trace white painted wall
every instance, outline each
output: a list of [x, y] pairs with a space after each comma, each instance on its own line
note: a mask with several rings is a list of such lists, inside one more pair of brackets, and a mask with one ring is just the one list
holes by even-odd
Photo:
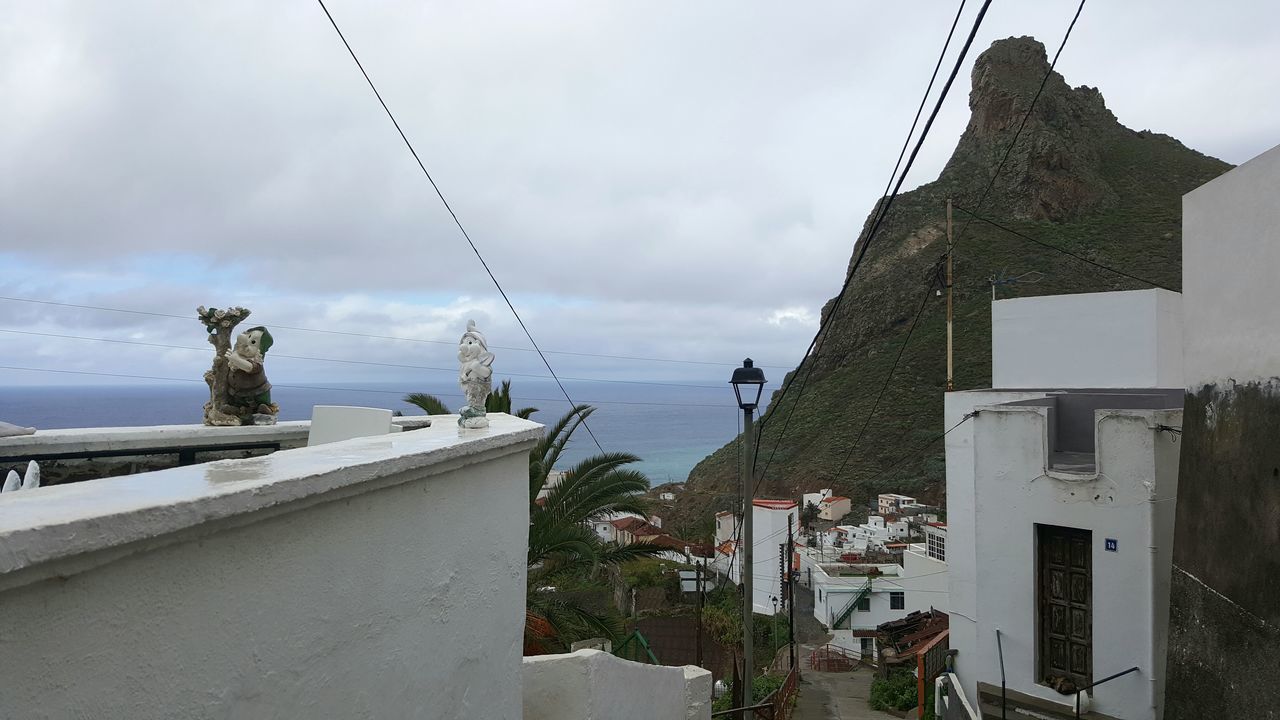
[[[1036, 682], [1037, 650], [1035, 527], [1037, 523], [1087, 529], [1093, 532], [1093, 666], [1095, 679], [1138, 665], [1141, 672], [1100, 686], [1095, 690], [1093, 708], [1101, 713], [1133, 720], [1158, 717], [1164, 664], [1163, 641], [1168, 619], [1161, 617], [1156, 598], [1168, 596], [1172, 521], [1178, 469], [1178, 446], [1153, 428], [1157, 424], [1181, 426], [1181, 410], [1098, 411], [1095, 431], [1098, 473], [1078, 476], [1047, 470], [1047, 417], [1045, 407], [985, 407], [973, 422], [975, 549], [982, 562], [977, 565], [976, 582], [976, 646], [964, 638], [956, 664], [967, 695], [976, 697], [976, 681], [999, 684], [1000, 670], [995, 632], [998, 626], [1004, 637], [1004, 656], [1009, 688], [1056, 702], [1067, 702], [1066, 697]], [[955, 514], [950, 514], [950, 550], [960, 556]], [[1117, 552], [1105, 551], [1106, 538], [1118, 540]]]
[[1280, 338], [1274, 330], [1280, 326], [1280, 285], [1275, 276], [1280, 264], [1280, 242], [1277, 237], [1280, 220], [1280, 145], [1183, 196], [1183, 290], [1185, 297], [1185, 358], [1187, 382], [1174, 385], [1195, 388], [1232, 379], [1239, 383], [1268, 379], [1280, 374]]
[[978, 677], [971, 671], [977, 668], [968, 661], [976, 656], [978, 611], [976, 595], [977, 573], [976, 524], [973, 441], [975, 423], [971, 420], [961, 423], [962, 419], [978, 407], [1022, 400], [1045, 397], [1042, 391], [982, 391], [948, 392], [944, 399], [944, 426], [951, 431], [945, 436], [947, 521], [947, 550], [950, 647], [959, 650], [956, 665], [956, 671], [971, 695]]
[[716, 514], [716, 519], [715, 541], [718, 546], [724, 542], [735, 538], [736, 520], [735, 514], [730, 512], [721, 512]]
[[[1047, 296], [1001, 300], [992, 303], [992, 385], [1002, 389], [1061, 387], [1065, 388], [1183, 387], [1181, 295], [1161, 289], [1144, 290]], [[1184, 267], [1193, 267], [1193, 260], [1184, 253]]]
[[448, 420], [432, 428], [143, 474], [57, 486], [0, 497], [0, 678], [0, 717], [30, 719], [83, 717], [146, 720], [152, 718], [519, 718], [527, 527], [524, 522], [475, 522], [475, 496], [486, 496], [485, 511], [495, 517], [527, 517], [527, 451], [542, 432], [535, 423], [491, 413], [491, 428], [463, 434]]
[[752, 582], [753, 608], [756, 613], [771, 615], [775, 612], [771, 597], [781, 597], [779, 544], [786, 542], [789, 517], [793, 531], [797, 533], [799, 520], [798, 507], [794, 504], [790, 509], [771, 509], [754, 504], [753, 523], [753, 563], [754, 569]]
[[526, 657], [523, 663], [523, 720], [708, 720], [711, 716], [712, 675], [708, 670], [693, 666], [678, 667], [656, 666], [628, 661], [598, 650], [582, 650], [569, 654]]

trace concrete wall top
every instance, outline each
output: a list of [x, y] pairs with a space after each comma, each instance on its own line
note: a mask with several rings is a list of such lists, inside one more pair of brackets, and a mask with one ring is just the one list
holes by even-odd
[[1161, 289], [1077, 294], [1001, 300], [992, 303], [992, 386], [1004, 389], [1055, 387], [1066, 388], [1108, 388], [1183, 387], [1181, 320], [1181, 295]]
[[1280, 145], [1183, 196], [1183, 287], [1186, 300], [1185, 333], [1186, 386], [1195, 388], [1232, 379], [1240, 383], [1269, 379], [1280, 374], [1280, 338], [1273, 330], [1280, 325], [1280, 284], [1276, 280], [1276, 268], [1280, 266], [1280, 203], [1275, 202], [1280, 190]]
[[[430, 473], [433, 467], [444, 469], [526, 449], [542, 435], [540, 424], [501, 414], [491, 414], [489, 429], [462, 431], [446, 420], [424, 429], [278, 452], [263, 457], [220, 461], [139, 474], [45, 487], [0, 496], [0, 587], [13, 585], [11, 575], [45, 563], [175, 533], [202, 524], [302, 500], [411, 470]], [[190, 434], [171, 431], [172, 426], [152, 429], [155, 438]], [[129, 430], [144, 435], [145, 429]]]
[[588, 649], [566, 654], [525, 657], [523, 663], [523, 720], [709, 720], [711, 713], [712, 674], [696, 666], [672, 667], [651, 665], [629, 661], [598, 650]]
[[[110, 451], [181, 449], [191, 447], [215, 447], [256, 443], [278, 443], [284, 448], [299, 447], [307, 442], [311, 421], [283, 421], [271, 426], [245, 426], [217, 427], [201, 425], [174, 425], [127, 427], [102, 427], [38, 430], [35, 434], [0, 438], [0, 457], [20, 457], [37, 460], [53, 455]], [[393, 417], [393, 423], [406, 430], [415, 430], [430, 426], [431, 420], [426, 416]], [[457, 416], [440, 416], [436, 419], [451, 427], [450, 419]]]

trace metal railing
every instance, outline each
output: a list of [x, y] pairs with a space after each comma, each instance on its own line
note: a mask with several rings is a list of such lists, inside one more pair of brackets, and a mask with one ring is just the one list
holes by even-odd
[[865, 584], [858, 589], [851, 599], [838, 614], [834, 616], [830, 628], [834, 630], [842, 623], [851, 616], [859, 602], [870, 594], [872, 590], [872, 582], [869, 577]]
[[[645, 662], [647, 656], [647, 661], [655, 665], [661, 664], [649, 645], [646, 639], [637, 629], [619, 644], [612, 653], [618, 657], [639, 662]], [[630, 647], [631, 651], [629, 655], [625, 653]]]
[[949, 650], [949, 630], [945, 629], [918, 650], [916, 654], [917, 665], [918, 717], [922, 719], [925, 717], [925, 706], [927, 695], [927, 689], [933, 686], [933, 680], [945, 670], [946, 660]]
[[1006, 719], [1007, 698], [1005, 665], [1004, 664], [1001, 633], [998, 627], [995, 631], [996, 635], [999, 658], [1001, 678], [1001, 716], [1002, 720]]
[[1140, 668], [1135, 666], [1125, 670], [1114, 674], [1085, 686], [1077, 691], [1075, 699], [1075, 716], [1076, 720], [1080, 720], [1080, 697], [1084, 692], [1102, 684], [1126, 675], [1132, 673], [1139, 672]]
[[797, 692], [797, 674], [793, 668], [788, 674], [782, 686], [776, 689], [757, 704], [713, 712], [711, 717], [747, 717], [746, 713], [750, 711], [751, 717], [760, 720], [790, 720], [793, 700]]

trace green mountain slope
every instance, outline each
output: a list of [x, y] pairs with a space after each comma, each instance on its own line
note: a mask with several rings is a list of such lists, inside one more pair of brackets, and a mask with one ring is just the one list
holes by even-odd
[[[760, 456], [761, 467], [773, 453], [758, 494], [767, 497], [794, 497], [803, 492], [829, 486], [859, 502], [879, 492], [898, 491], [938, 500], [945, 471], [940, 442], [918, 453], [914, 450], [941, 434], [945, 372], [945, 298], [931, 297], [862, 440], [850, 451], [934, 278], [936, 265], [945, 252], [945, 202], [949, 196], [960, 207], [975, 207], [1049, 66], [1043, 45], [1029, 37], [1000, 40], [978, 58], [973, 69], [969, 124], [939, 179], [898, 197], [833, 319], [818, 353], [787, 376], [786, 383], [813, 370], [801, 396], [797, 386], [765, 414]], [[1181, 195], [1229, 169], [1230, 165], [1192, 150], [1169, 136], [1122, 127], [1094, 87], [1071, 88], [1054, 72], [982, 208], [980, 214], [1040, 240], [1176, 290], [1181, 278]], [[967, 215], [955, 212], [955, 389], [990, 387], [990, 278], [1037, 271], [1044, 276], [1038, 283], [1000, 287], [1000, 297], [1139, 289], [1151, 286], [1102, 270], [976, 221], [966, 227]], [[705, 458], [690, 474], [681, 522], [704, 521], [711, 511], [730, 508], [737, 485], [736, 441]], [[796, 410], [784, 434], [782, 429], [793, 406]]]

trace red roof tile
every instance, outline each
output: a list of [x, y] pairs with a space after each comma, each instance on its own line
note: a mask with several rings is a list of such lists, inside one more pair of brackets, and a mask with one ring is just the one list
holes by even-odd
[[764, 509], [779, 510], [785, 510], [797, 507], [796, 501], [776, 499], [754, 499], [753, 505]]

